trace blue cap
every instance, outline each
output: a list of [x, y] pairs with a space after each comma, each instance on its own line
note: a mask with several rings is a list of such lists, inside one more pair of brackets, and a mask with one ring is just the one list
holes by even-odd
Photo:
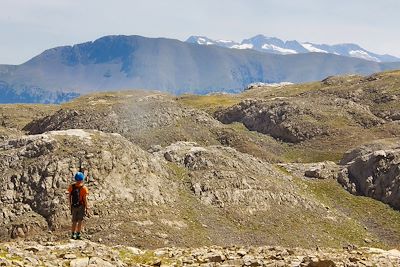
[[74, 177], [76, 181], [83, 181], [85, 177], [85, 176], [82, 172], [78, 172], [74, 175], [76, 176]]

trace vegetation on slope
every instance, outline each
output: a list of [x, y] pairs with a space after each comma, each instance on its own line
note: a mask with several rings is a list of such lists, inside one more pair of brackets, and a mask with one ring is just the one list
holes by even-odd
[[[400, 135], [400, 125], [398, 121], [400, 117], [399, 107], [400, 87], [400, 70], [376, 74], [368, 77], [354, 76], [330, 77], [320, 82], [289, 85], [278, 87], [264, 87], [248, 90], [238, 95], [188, 96], [180, 97], [178, 101], [186, 105], [204, 110], [211, 115], [224, 114], [233, 109], [227, 116], [238, 116], [230, 121], [247, 122], [257, 119], [250, 109], [247, 113], [243, 113], [243, 107], [234, 111], [236, 105], [248, 99], [252, 99], [259, 106], [255, 113], [263, 107], [270, 111], [274, 105], [284, 105], [292, 108], [292, 112], [278, 109], [284, 116], [280, 125], [284, 128], [293, 127], [306, 133], [316, 128], [321, 129], [323, 134], [294, 143], [277, 142], [278, 147], [288, 152], [283, 153], [281, 159], [290, 162], [311, 162], [327, 160], [339, 161], [344, 152], [350, 149], [377, 139], [390, 138]], [[298, 112], [310, 114], [312, 119], [306, 116], [300, 116]], [[261, 119], [257, 125], [262, 125]]]

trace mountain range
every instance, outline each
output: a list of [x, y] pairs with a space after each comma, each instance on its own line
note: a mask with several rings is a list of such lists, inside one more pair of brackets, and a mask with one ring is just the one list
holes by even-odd
[[289, 82], [296, 83], [320, 80], [332, 75], [352, 73], [366, 75], [381, 71], [400, 68], [400, 62], [382, 63], [327, 53], [308, 53], [285, 55], [267, 53], [246, 49], [229, 49], [212, 45], [206, 46], [164, 38], [149, 38], [138, 36], [106, 36], [93, 41], [75, 45], [58, 47], [49, 49], [20, 65], [0, 65], [0, 103], [57, 103], [67, 101], [80, 95], [98, 91], [132, 89], [154, 89], [177, 94], [188, 93], [205, 94], [215, 92], [239, 92], [250, 83], [257, 82], [270, 83]]
[[251, 49], [262, 52], [268, 53], [288, 55], [289, 54], [294, 54], [315, 52], [320, 53], [329, 53], [337, 55], [359, 58], [377, 62], [396, 62], [400, 61], [400, 58], [390, 55], [381, 55], [368, 51], [356, 44], [349, 43], [332, 45], [322, 44], [318, 44], [307, 42], [300, 42], [295, 40], [285, 41], [275, 37], [269, 37], [262, 35], [257, 35], [249, 39], [245, 39], [240, 43], [229, 40], [214, 40], [204, 36], [192, 36], [187, 39], [186, 42], [199, 44], [200, 45], [215, 45], [227, 48], [240, 49]]

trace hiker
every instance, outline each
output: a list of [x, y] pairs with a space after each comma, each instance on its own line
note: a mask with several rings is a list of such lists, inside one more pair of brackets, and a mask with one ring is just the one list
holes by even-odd
[[73, 239], [81, 239], [81, 234], [82, 226], [85, 215], [88, 216], [88, 203], [87, 196], [89, 192], [87, 187], [84, 184], [85, 175], [81, 172], [77, 172], [74, 177], [76, 182], [70, 185], [68, 189], [69, 197], [69, 201], [72, 218], [71, 237]]

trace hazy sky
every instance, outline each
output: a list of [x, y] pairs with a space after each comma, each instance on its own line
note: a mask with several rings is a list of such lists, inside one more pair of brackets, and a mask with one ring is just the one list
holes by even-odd
[[228, 39], [238, 41], [259, 34], [276, 37], [286, 40], [295, 40], [331, 44], [349, 42], [357, 43], [368, 50], [400, 56], [400, 15], [400, 0], [229, 0], [56, 0], [0, 0], [0, 64], [20, 64], [48, 48], [63, 45], [69, 45], [94, 40], [102, 36], [111, 34], [140, 35], [150, 37], [165, 37], [185, 40], [191, 35], [205, 35], [211, 38]]

